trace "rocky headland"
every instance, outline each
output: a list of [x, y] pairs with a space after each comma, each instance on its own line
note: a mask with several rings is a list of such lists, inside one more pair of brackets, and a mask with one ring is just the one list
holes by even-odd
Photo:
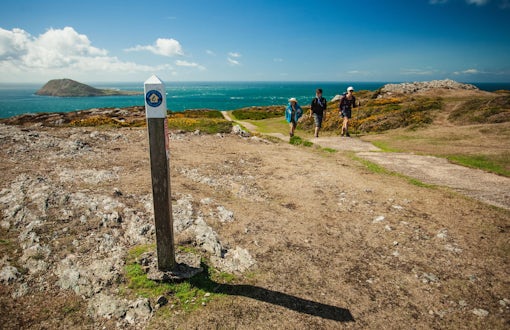
[[479, 90], [479, 88], [471, 84], [461, 83], [448, 79], [443, 80], [437, 80], [422, 82], [408, 82], [397, 84], [385, 84], [381, 89], [381, 93], [395, 93], [410, 94], [433, 90], [444, 90], [442, 89], [451, 90], [470, 90], [472, 91]]
[[36, 95], [64, 97], [80, 97], [103, 96], [126, 95], [142, 95], [142, 92], [107, 89], [100, 89], [69, 79], [55, 79], [49, 81], [40, 89], [35, 93]]

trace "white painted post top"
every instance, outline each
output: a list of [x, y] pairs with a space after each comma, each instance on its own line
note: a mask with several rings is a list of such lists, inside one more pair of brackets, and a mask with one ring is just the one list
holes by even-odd
[[167, 107], [166, 102], [166, 91], [164, 83], [155, 75], [153, 75], [145, 81], [144, 86], [144, 93], [146, 114], [146, 118], [166, 118]]

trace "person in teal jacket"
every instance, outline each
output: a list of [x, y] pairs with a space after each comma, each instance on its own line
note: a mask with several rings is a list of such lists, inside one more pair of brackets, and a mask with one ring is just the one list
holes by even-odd
[[285, 116], [286, 114], [286, 120], [290, 125], [290, 137], [294, 137], [294, 132], [296, 128], [297, 124], [298, 121], [303, 114], [303, 110], [302, 109], [298, 104], [296, 98], [289, 98], [289, 103], [286, 109]]

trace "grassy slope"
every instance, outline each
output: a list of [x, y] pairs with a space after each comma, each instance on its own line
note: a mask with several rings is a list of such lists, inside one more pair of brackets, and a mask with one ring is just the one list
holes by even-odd
[[[451, 161], [462, 165], [481, 169], [506, 176], [510, 176], [510, 122], [505, 122], [510, 112], [508, 108], [508, 95], [503, 95], [503, 99], [494, 102], [494, 95], [488, 96], [445, 97], [428, 109], [427, 104], [436, 103], [432, 97], [416, 98], [403, 97], [400, 102], [375, 102], [370, 99], [370, 95], [362, 95], [362, 107], [355, 110], [359, 124], [365, 123], [364, 127], [370, 127], [374, 129], [373, 133], [368, 132], [356, 131], [363, 140], [371, 142], [385, 151], [392, 152], [408, 152], [431, 155], [447, 158]], [[243, 120], [256, 126], [261, 133], [277, 132], [288, 135], [288, 125], [282, 117], [259, 120]], [[337, 103], [330, 103], [329, 112], [322, 131], [323, 136], [338, 135], [340, 125], [340, 121], [337, 115]], [[415, 121], [406, 127], [384, 130], [379, 129], [389, 122], [395, 125], [397, 119], [411, 113], [409, 109], [415, 110], [414, 119], [424, 118], [424, 122]], [[296, 134], [306, 139], [313, 137], [313, 121], [305, 116], [298, 126]], [[499, 119], [503, 118], [503, 122], [486, 123], [487, 114]], [[472, 123], [476, 117], [485, 122], [481, 123]], [[497, 112], [494, 106], [486, 106], [495, 104], [499, 106]], [[367, 124], [370, 119], [378, 122]], [[473, 116], [473, 111], [477, 111], [477, 116]], [[306, 108], [305, 114], [309, 113]]]

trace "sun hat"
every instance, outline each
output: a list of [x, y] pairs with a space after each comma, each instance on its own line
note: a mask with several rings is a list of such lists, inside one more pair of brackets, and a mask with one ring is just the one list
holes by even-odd
[[354, 91], [354, 88], [351, 86], [350, 85], [347, 89], [347, 91]]
[[293, 97], [288, 100], [290, 102], [296, 102], [297, 104], [297, 99]]

